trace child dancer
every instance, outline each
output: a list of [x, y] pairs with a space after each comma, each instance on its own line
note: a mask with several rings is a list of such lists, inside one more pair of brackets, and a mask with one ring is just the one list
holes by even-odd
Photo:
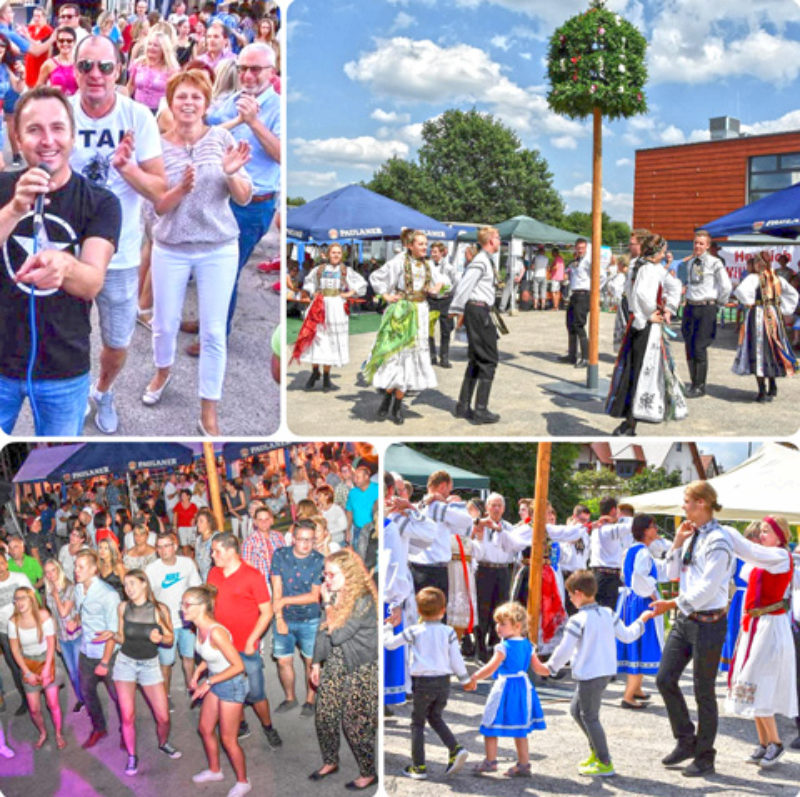
[[473, 769], [476, 774], [497, 771], [498, 737], [514, 738], [518, 762], [504, 773], [507, 777], [530, 777], [531, 771], [527, 736], [531, 731], [544, 729], [545, 725], [541, 705], [535, 690], [528, 677], [527, 672], [531, 662], [543, 666], [533, 651], [533, 645], [523, 636], [527, 625], [526, 611], [520, 603], [508, 602], [498, 607], [493, 615], [501, 642], [496, 645], [494, 657], [471, 677], [471, 684], [476, 686], [476, 681], [498, 673], [498, 677], [493, 685], [485, 707], [479, 732], [484, 736], [485, 759]]
[[420, 622], [396, 634], [390, 623], [384, 626], [384, 647], [388, 650], [396, 649], [404, 643], [408, 644], [410, 673], [412, 680], [413, 707], [411, 720], [412, 738], [412, 763], [403, 769], [403, 773], [413, 779], [421, 780], [427, 778], [424, 743], [424, 728], [426, 720], [450, 751], [445, 776], [450, 776], [462, 768], [468, 756], [467, 752], [457, 741], [442, 717], [448, 699], [451, 675], [455, 674], [466, 691], [473, 691], [476, 687], [469, 677], [460, 651], [456, 631], [441, 622], [446, 612], [446, 600], [443, 591], [434, 587], [425, 587], [416, 594], [416, 601]]
[[543, 676], [554, 675], [571, 659], [572, 678], [576, 681], [576, 689], [570, 706], [571, 714], [589, 740], [591, 756], [579, 766], [579, 774], [588, 775], [610, 776], [615, 774], [609, 755], [605, 734], [599, 719], [599, 711], [603, 692], [617, 669], [617, 656], [615, 637], [624, 642], [632, 642], [644, 633], [645, 623], [655, 616], [652, 610], [645, 611], [628, 627], [607, 607], [602, 607], [596, 602], [597, 584], [594, 574], [586, 570], [575, 571], [567, 580], [566, 589], [578, 612], [568, 620], [563, 638], [546, 665], [542, 665], [537, 658], [533, 660], [534, 671]]

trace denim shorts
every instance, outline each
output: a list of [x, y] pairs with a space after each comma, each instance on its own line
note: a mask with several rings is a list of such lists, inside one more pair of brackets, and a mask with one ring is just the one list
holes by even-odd
[[254, 704], [266, 699], [265, 684], [262, 658], [258, 650], [254, 654], [248, 655], [240, 651], [239, 653], [245, 668], [245, 674], [247, 679], [248, 689], [245, 703]]
[[313, 657], [315, 641], [321, 619], [317, 618], [312, 620], [300, 621], [287, 621], [288, 629], [288, 634], [281, 634], [273, 627], [273, 655], [277, 658], [289, 657], [293, 656], [295, 648], [298, 645], [303, 656], [309, 659]]
[[166, 666], [170, 666], [174, 664], [176, 657], [176, 648], [179, 652], [181, 657], [186, 658], [194, 658], [195, 648], [195, 634], [189, 629], [178, 625], [174, 630], [174, 638], [172, 646], [168, 647], [159, 647], [158, 658], [161, 665]]
[[133, 268], [107, 269], [103, 288], [95, 299], [99, 314], [101, 338], [104, 345], [116, 349], [126, 349], [130, 344], [135, 329], [137, 316], [139, 275], [138, 266]]
[[232, 678], [212, 684], [210, 690], [221, 701], [243, 704], [248, 694], [248, 681], [244, 674], [240, 673]]
[[118, 651], [112, 674], [113, 681], [132, 682], [144, 686], [155, 685], [164, 682], [158, 656], [148, 659], [139, 660], [130, 657]]

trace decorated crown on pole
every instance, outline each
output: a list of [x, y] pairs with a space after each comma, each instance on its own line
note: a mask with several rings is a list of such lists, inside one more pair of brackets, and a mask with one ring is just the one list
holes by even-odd
[[551, 85], [547, 98], [550, 106], [555, 112], [573, 118], [585, 118], [597, 107], [604, 117], [611, 119], [628, 117], [643, 113], [647, 110], [644, 88], [647, 78], [647, 71], [645, 62], [646, 40], [635, 26], [606, 8], [604, 0], [592, 0], [588, 10], [569, 19], [552, 34], [548, 56], [548, 74]]

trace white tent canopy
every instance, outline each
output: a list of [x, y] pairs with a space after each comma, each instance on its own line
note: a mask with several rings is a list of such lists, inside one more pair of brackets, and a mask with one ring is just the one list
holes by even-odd
[[[798, 450], [774, 443], [768, 443], [747, 460], [729, 471], [709, 480], [718, 493], [718, 502], [723, 508], [714, 515], [721, 520], [759, 520], [768, 514], [784, 515], [790, 524], [800, 524], [800, 454]], [[636, 511], [662, 515], [682, 515], [684, 486], [671, 488], [625, 498], [620, 500], [632, 505]]]

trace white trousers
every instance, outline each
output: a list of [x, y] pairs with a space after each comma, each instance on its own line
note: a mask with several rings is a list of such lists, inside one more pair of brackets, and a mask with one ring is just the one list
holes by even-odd
[[188, 279], [193, 273], [197, 286], [200, 338], [199, 379], [199, 395], [201, 399], [220, 401], [225, 372], [227, 343], [226, 332], [228, 309], [237, 274], [238, 254], [238, 242], [234, 241], [217, 249], [200, 252], [191, 252], [154, 243], [151, 266], [154, 307], [152, 324], [154, 361], [157, 368], [168, 368], [174, 364], [177, 340]]

